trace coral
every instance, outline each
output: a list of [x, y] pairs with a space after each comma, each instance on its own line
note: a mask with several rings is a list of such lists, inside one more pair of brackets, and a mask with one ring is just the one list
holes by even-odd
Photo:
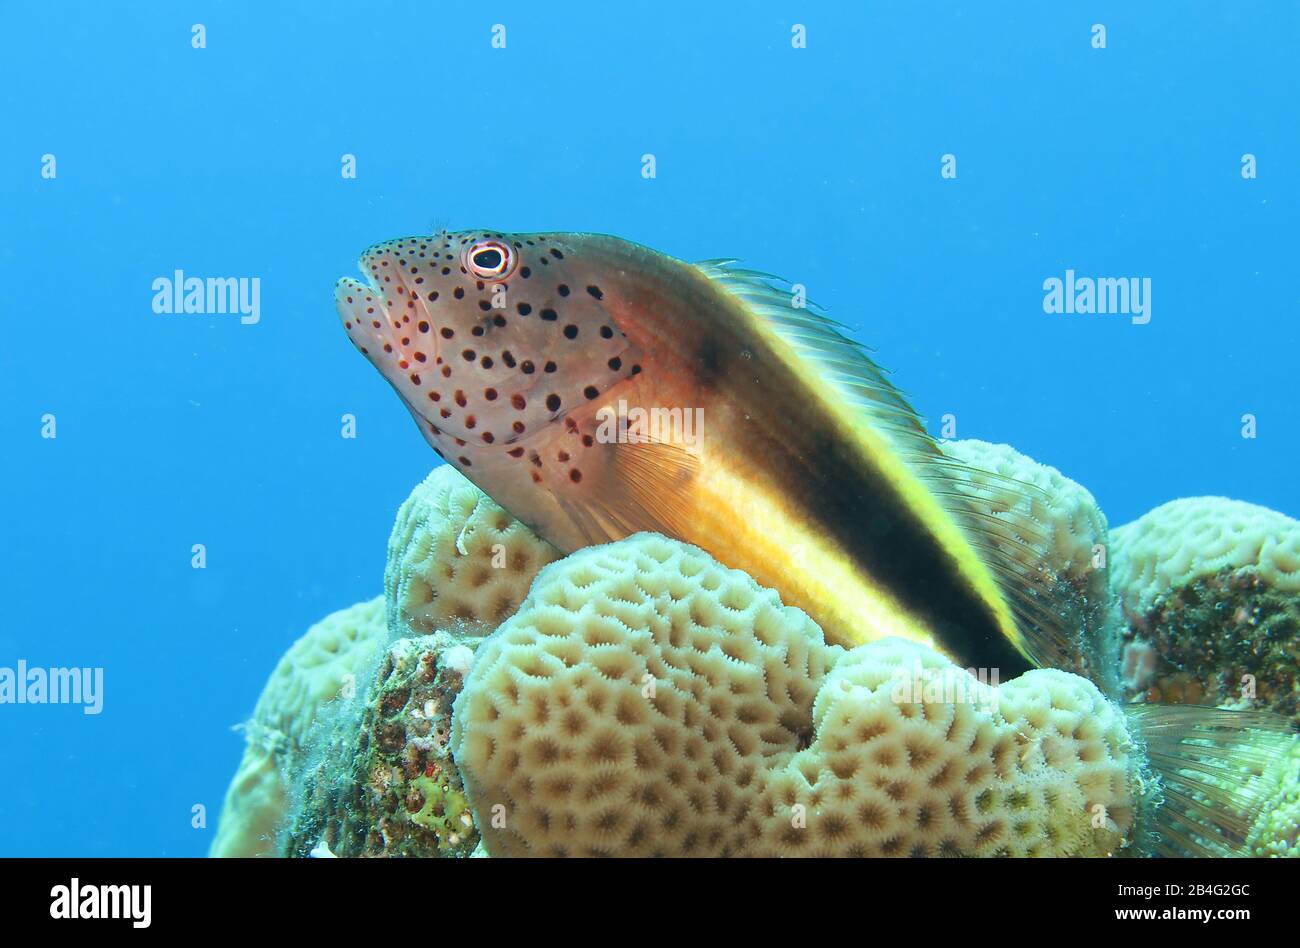
[[285, 813], [284, 774], [292, 772], [300, 759], [302, 743], [320, 708], [343, 690], [353, 691], [359, 674], [387, 640], [383, 600], [377, 597], [331, 614], [315, 624], [291, 646], [272, 673], [244, 730], [247, 742], [244, 757], [228, 791], [210, 853], [214, 856], [272, 855], [275, 849], [272, 831]]
[[[285, 785], [304, 768], [303, 742], [320, 709], [344, 688], [354, 689], [362, 672], [370, 667], [384, 643], [393, 639], [455, 628], [468, 634], [487, 632], [518, 607], [538, 570], [560, 555], [458, 473], [446, 466], [435, 469], [412, 493], [399, 510], [389, 542], [384, 596], [337, 612], [317, 623], [289, 649], [272, 674], [246, 727], [247, 749], [227, 796], [210, 855], [217, 856], [270, 855], [277, 851], [272, 830], [286, 816]], [[451, 659], [463, 675], [473, 657], [471, 648], [454, 645]]]
[[366, 667], [388, 639], [382, 596], [330, 614], [315, 624], [292, 645], [277, 665], [258, 700], [248, 729], [253, 739], [263, 743], [285, 744], [290, 751], [298, 749], [319, 708], [344, 690], [356, 690], [358, 673]]
[[1119, 851], [1133, 832], [1136, 773], [1124, 717], [1087, 680], [1058, 671], [1035, 671], [995, 689], [918, 645], [887, 639], [846, 651], [825, 644], [817, 625], [741, 572], [725, 569], [702, 551], [655, 535], [641, 534], [617, 543], [584, 550], [542, 570], [522, 608], [483, 643], [453, 715], [451, 743], [491, 855], [1094, 855]]
[[481, 634], [491, 630], [519, 606], [539, 568], [559, 557], [560, 553], [511, 516], [454, 469], [444, 466], [434, 469], [400, 507], [389, 541], [385, 583], [388, 622], [394, 638], [426, 634], [455, 625]]
[[1160, 598], [1199, 579], [1251, 567], [1269, 588], [1288, 594], [1300, 593], [1300, 524], [1285, 515], [1253, 504], [1216, 497], [1174, 499], [1112, 532], [1111, 586], [1127, 611], [1143, 614]]
[[1054, 597], [1073, 606], [1080, 635], [1067, 654], [1054, 660], [1052, 665], [1090, 676], [1107, 688], [1113, 684], [1114, 644], [1104, 637], [1110, 602], [1104, 556], [1108, 540], [1107, 520], [1090, 492], [1052, 467], [1034, 461], [1009, 446], [971, 439], [942, 442], [940, 446], [945, 455], [962, 462], [955, 481], [979, 514], [1007, 524], [1018, 542], [1014, 546], [1027, 570], [1048, 572]]
[[468, 856], [480, 841], [458, 771], [447, 747], [452, 703], [463, 685], [468, 645], [456, 634], [443, 632], [394, 642], [388, 648], [364, 697], [341, 705], [334, 716], [322, 716], [309, 734], [304, 765], [293, 775], [291, 813], [281, 847], [288, 856], [305, 856], [323, 842], [336, 856]]
[[[453, 471], [442, 467], [404, 503], [390, 542], [386, 602], [364, 602], [318, 622], [281, 660], [245, 729], [249, 745], [226, 800], [212, 855], [425, 856], [604, 854], [745, 855], [1098, 855], [1128, 852], [1295, 855], [1300, 752], [1238, 739], [1239, 718], [1190, 727], [1183, 709], [1148, 705], [1123, 713], [1087, 681], [1063, 671], [1036, 670], [1010, 683], [983, 682], [919, 645], [889, 638], [848, 650], [827, 644], [814, 622], [742, 573], [724, 568], [701, 550], [647, 533], [563, 559]], [[1178, 697], [1223, 698], [1249, 653], [1260, 668], [1260, 698], [1277, 708], [1294, 689], [1295, 598], [1284, 530], [1217, 550], [1216, 572], [1177, 571], [1184, 585], [1150, 597], [1146, 614], [1132, 612], [1152, 564], [1140, 521], [1118, 533], [1112, 564], [1132, 585], [1115, 589], [1130, 620], [1123, 672], [1185, 689]], [[1005, 520], [1086, 606], [1097, 601], [1093, 546], [1105, 542], [1105, 522], [1087, 492], [1004, 447], [965, 442], [946, 447], [967, 463], [969, 496], [981, 514]], [[1039, 486], [1053, 500], [1011, 491], [1004, 477]], [[1182, 761], [1174, 771], [1151, 769], [1160, 757]], [[1185, 670], [1214, 668], [1221, 681]], [[1264, 510], [1275, 527], [1293, 522]]]
[[[1130, 788], [1136, 764], [1129, 756], [1130, 739], [1124, 718], [1086, 679], [1056, 670], [1037, 670], [997, 687], [984, 686], [938, 656], [918, 646], [887, 640], [852, 650], [837, 663], [818, 694], [814, 708], [814, 736], [811, 744], [772, 777], [759, 810], [767, 816], [765, 853], [780, 855], [837, 855], [1098, 856], [1119, 852], [1133, 831], [1136, 802]], [[793, 829], [789, 811], [799, 802], [816, 815], [822, 838]]]
[[278, 823], [285, 811], [285, 795], [279, 767], [273, 753], [255, 742], [248, 741], [236, 774], [227, 790], [216, 833], [209, 850], [212, 857], [237, 857], [270, 856], [275, 854], [275, 834]]
[[[271, 676], [245, 729], [248, 744], [237, 775], [229, 790], [210, 855], [218, 856], [269, 855], [278, 852], [273, 831], [289, 812], [284, 788], [305, 771], [304, 742], [319, 713], [346, 685], [349, 694], [364, 688], [363, 673], [370, 669], [386, 641], [448, 629], [461, 630], [472, 644], [474, 632], [485, 633], [518, 607], [538, 569], [560, 555], [451, 468], [436, 468], [400, 507], [390, 539], [385, 580], [386, 595], [325, 617], [291, 647]], [[447, 657], [459, 676], [465, 674], [474, 656], [470, 646], [449, 645]], [[348, 745], [352, 737], [342, 719], [327, 722]], [[464, 825], [443, 834], [466, 836]], [[446, 810], [460, 805], [449, 797]]]
[[1111, 583], [1123, 613], [1121, 670], [1125, 697], [1149, 702], [1207, 704], [1236, 708], [1263, 707], [1300, 720], [1300, 523], [1266, 508], [1219, 498], [1191, 498], [1168, 503], [1114, 532]]
[[[976, 489], [971, 496], [981, 501], [982, 508], [1012, 524], [1028, 520], [1043, 527], [1043, 538], [1038, 555], [1082, 594], [1105, 601], [1104, 575], [1093, 566], [1094, 549], [1108, 540], [1107, 521], [1090, 492], [1052, 467], [1036, 462], [1007, 445], [969, 439], [943, 442], [941, 448], [945, 454], [963, 462], [968, 468], [961, 479]], [[1028, 484], [1036, 490], [1026, 492], [1020, 485]]]
[[[472, 814], [468, 814], [469, 806], [462, 789], [451, 785], [451, 781], [420, 775], [411, 782], [412, 801], [424, 800], [418, 811], [410, 814], [410, 820], [432, 832], [438, 841], [438, 849], [443, 850], [461, 845], [473, 828]], [[473, 844], [465, 852], [472, 852], [477, 843], [477, 838], [472, 839]], [[449, 769], [449, 774], [456, 775], [454, 766]]]

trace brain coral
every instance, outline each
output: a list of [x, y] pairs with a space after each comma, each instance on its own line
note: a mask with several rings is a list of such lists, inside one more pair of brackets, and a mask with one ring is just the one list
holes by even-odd
[[227, 790], [218, 826], [208, 854], [213, 857], [238, 857], [269, 856], [275, 853], [275, 836], [278, 824], [286, 809], [285, 791], [278, 764], [272, 752], [256, 742], [249, 740], [235, 776]]
[[1169, 502], [1114, 532], [1110, 583], [1123, 612], [1122, 677], [1127, 696], [1154, 702], [1193, 703], [1238, 707], [1263, 706], [1300, 720], [1300, 568], [1300, 523], [1261, 506], [1219, 498], [1190, 498]]
[[400, 508], [389, 540], [385, 584], [388, 622], [395, 638], [426, 634], [458, 624], [468, 631], [488, 632], [518, 607], [539, 569], [559, 556], [557, 550], [538, 538], [450, 466], [440, 466], [423, 481]]
[[425, 634], [455, 626], [468, 633], [486, 634], [518, 607], [538, 570], [560, 555], [455, 471], [445, 466], [435, 469], [400, 507], [389, 543], [384, 596], [332, 614], [313, 626], [283, 657], [268, 682], [245, 731], [248, 742], [243, 760], [227, 793], [211, 856], [268, 855], [277, 851], [271, 830], [285, 817], [285, 780], [300, 773], [303, 743], [320, 707], [334, 697], [349, 678], [353, 681], [370, 668], [381, 647], [391, 639]]
[[312, 626], [284, 655], [272, 673], [244, 730], [247, 743], [243, 760], [228, 791], [210, 854], [214, 856], [271, 855], [276, 850], [271, 830], [284, 815], [284, 774], [292, 770], [302, 750], [303, 739], [322, 705], [334, 698], [345, 685], [356, 686], [356, 680], [387, 639], [383, 601], [379, 597], [331, 614]]
[[815, 623], [742, 573], [724, 568], [702, 551], [655, 535], [641, 534], [617, 543], [581, 551], [542, 571], [523, 606], [484, 643], [454, 710], [451, 743], [491, 855], [1087, 855], [1113, 852], [1125, 844], [1133, 824], [1132, 771], [1124, 719], [1088, 681], [1059, 671], [1034, 671], [995, 690], [918, 645], [888, 639], [848, 651], [825, 644]]
[[1072, 607], [1081, 635], [1066, 655], [1053, 657], [1050, 665], [1089, 675], [1107, 687], [1111, 683], [1105, 680], [1116, 663], [1113, 644], [1102, 640], [1110, 604], [1106, 571], [1093, 564], [1098, 549], [1104, 550], [1108, 541], [1107, 522], [1091, 493], [1053, 468], [1035, 461], [1008, 446], [977, 440], [954, 440], [940, 444], [944, 453], [962, 463], [955, 480], [979, 513], [1008, 525], [1019, 542], [1014, 546], [1028, 571], [1050, 573], [1048, 587], [1055, 596]]
[[[968, 471], [962, 479], [976, 489], [971, 496], [982, 499], [984, 508], [1012, 523], [1027, 519], [1042, 528], [1041, 557], [1082, 592], [1091, 590], [1099, 574], [1092, 564], [1094, 546], [1107, 542], [1107, 521], [1090, 492], [1052, 467], [1036, 462], [1007, 445], [969, 439], [941, 443], [942, 452], [967, 464]], [[1021, 483], [1031, 485], [1038, 490], [1028, 492], [1018, 488]], [[1104, 598], [1105, 591], [1102, 587], [1099, 598]]]
[[1253, 569], [1270, 588], [1291, 594], [1300, 593], [1300, 524], [1285, 515], [1254, 504], [1217, 497], [1176, 499], [1113, 531], [1114, 548], [1110, 573], [1112, 587], [1127, 609], [1141, 613], [1150, 608], [1158, 597], [1200, 579], [1247, 567]]

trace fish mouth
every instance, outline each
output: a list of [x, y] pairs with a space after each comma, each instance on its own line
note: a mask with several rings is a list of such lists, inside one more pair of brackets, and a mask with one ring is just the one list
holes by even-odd
[[[390, 307], [385, 300], [385, 290], [381, 280], [381, 273], [390, 267], [385, 257], [386, 244], [377, 244], [368, 248], [358, 257], [357, 264], [364, 280], [343, 276], [335, 283], [335, 304], [340, 319], [353, 342], [364, 354], [370, 355], [368, 349], [377, 343], [381, 345], [386, 341], [381, 334], [385, 328]], [[390, 284], [393, 276], [401, 280], [401, 270], [393, 267], [393, 272], [388, 275]]]
[[353, 334], [354, 329], [364, 325], [363, 314], [367, 308], [373, 314], [377, 308], [374, 304], [380, 290], [370, 281], [363, 282], [350, 277], [341, 277], [335, 284], [334, 291], [336, 311], [345, 329], [356, 344], [359, 336]]
[[382, 371], [377, 354], [386, 348], [390, 354], [393, 350], [389, 330], [388, 318], [381, 290], [369, 279], [364, 282], [350, 277], [342, 277], [335, 283], [335, 305], [341, 323], [355, 347]]
[[364, 281], [349, 277], [342, 277], [335, 283], [334, 292], [336, 310], [340, 320], [355, 345], [365, 353], [365, 343], [375, 341], [376, 337], [364, 331], [367, 325], [376, 333], [382, 328], [384, 316], [383, 312], [382, 291], [370, 277]]
[[373, 245], [361, 254], [357, 262], [364, 280], [344, 276], [335, 283], [335, 303], [339, 318], [353, 345], [385, 376], [409, 405], [415, 405], [415, 397], [439, 361], [439, 338], [434, 330], [430, 306], [439, 296], [439, 290], [447, 287], [436, 275], [439, 269], [449, 269], [444, 258], [450, 254], [450, 243], [445, 236], [404, 238]]

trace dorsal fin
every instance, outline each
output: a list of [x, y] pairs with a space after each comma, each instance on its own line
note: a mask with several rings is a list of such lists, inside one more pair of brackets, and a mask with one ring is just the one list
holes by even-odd
[[[803, 360], [815, 366], [821, 379], [878, 434], [882, 436], [962, 530], [974, 552], [984, 564], [1015, 621], [1013, 644], [1033, 664], [1068, 668], [1080, 664], [1080, 610], [1071, 599], [1072, 592], [1040, 559], [1040, 527], [1025, 517], [1018, 522], [989, 514], [980, 502], [981, 489], [964, 462], [944, 455], [903, 393], [897, 389], [871, 357], [869, 348], [839, 331], [844, 328], [810, 301], [796, 308], [794, 287], [777, 276], [735, 266], [735, 259], [717, 259], [695, 264], [702, 272], [731, 295], [738, 298]], [[1043, 495], [1041, 488], [1003, 475], [980, 472], [986, 480], [995, 480], [1001, 489]]]
[[902, 393], [887, 379], [886, 374], [871, 358], [867, 347], [841, 333], [842, 325], [835, 322], [810, 300], [801, 309], [793, 306], [794, 290], [786, 281], [772, 275], [732, 266], [733, 260], [712, 260], [696, 264], [703, 272], [732, 295], [740, 298], [804, 359], [817, 365], [826, 381], [888, 437], [900, 454], [941, 455], [933, 440], [925, 430], [923, 422]]

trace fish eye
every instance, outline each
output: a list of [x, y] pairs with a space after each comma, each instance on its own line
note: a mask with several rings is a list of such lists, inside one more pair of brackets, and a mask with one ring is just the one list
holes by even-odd
[[498, 279], [504, 277], [513, 270], [516, 260], [512, 248], [500, 241], [492, 239], [485, 239], [476, 242], [466, 251], [465, 260], [467, 268], [477, 277], [487, 279]]

